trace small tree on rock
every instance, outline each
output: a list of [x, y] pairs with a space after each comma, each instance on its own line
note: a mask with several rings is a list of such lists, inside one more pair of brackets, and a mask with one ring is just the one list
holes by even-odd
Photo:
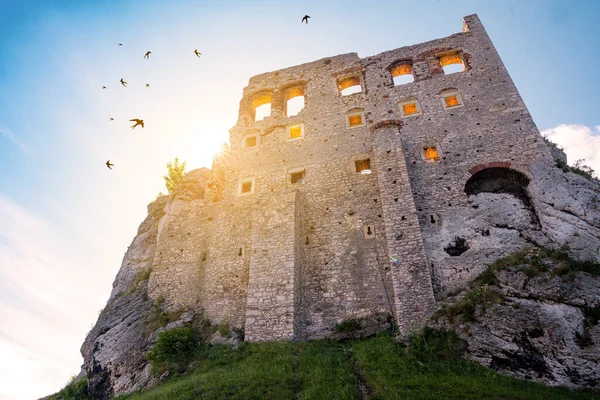
[[180, 163], [179, 159], [176, 157], [173, 162], [168, 162], [167, 164], [168, 174], [163, 176], [167, 188], [169, 193], [173, 193], [174, 191], [184, 178], [186, 174], [185, 170], [186, 166], [186, 162], [184, 161]]

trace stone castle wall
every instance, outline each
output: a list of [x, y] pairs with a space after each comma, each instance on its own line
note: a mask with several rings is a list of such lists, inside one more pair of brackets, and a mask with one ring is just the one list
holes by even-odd
[[[529, 219], [522, 228], [487, 221], [494, 199], [465, 193], [468, 180], [480, 171], [491, 169], [515, 170], [530, 178], [528, 167], [534, 162], [549, 166], [555, 163], [501, 60], [476, 15], [464, 17], [464, 31], [445, 38], [389, 51], [362, 59], [350, 53], [255, 76], [244, 90], [237, 123], [230, 131], [230, 148], [215, 162], [212, 178], [217, 186], [192, 200], [174, 198], [161, 222], [157, 248], [148, 287], [150, 298], [163, 298], [170, 309], [201, 307], [209, 318], [244, 329], [248, 341], [322, 338], [343, 320], [392, 313], [403, 334], [419, 326], [435, 307], [435, 298], [466, 283], [493, 260], [521, 246], [541, 228]], [[390, 72], [400, 62], [411, 63], [415, 82], [395, 86]], [[465, 65], [465, 71], [445, 76], [440, 63], [440, 55], [458, 54]], [[286, 117], [285, 99], [303, 92], [306, 105], [296, 116]], [[349, 77], [361, 83], [362, 92], [342, 97], [339, 84]], [[445, 109], [442, 93], [450, 88], [458, 94], [463, 106]], [[517, 199], [511, 212], [527, 219], [536, 205]], [[418, 100], [420, 115], [402, 116], [402, 101]], [[271, 102], [271, 115], [255, 123], [255, 107], [265, 102]], [[363, 112], [363, 124], [349, 128], [346, 115]], [[444, 250], [464, 239], [469, 249], [458, 255]], [[371, 174], [357, 173], [355, 161], [369, 159]], [[303, 137], [291, 140], [288, 127], [303, 124]], [[439, 160], [424, 160], [424, 149], [436, 146]], [[301, 182], [291, 183], [290, 173], [305, 171]], [[250, 193], [240, 193], [242, 182], [251, 182]], [[256, 141], [245, 142], [253, 134]]]

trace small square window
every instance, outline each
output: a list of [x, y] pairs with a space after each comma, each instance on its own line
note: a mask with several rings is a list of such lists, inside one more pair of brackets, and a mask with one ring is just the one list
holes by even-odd
[[364, 174], [369, 174], [373, 171], [371, 171], [370, 159], [365, 159], [361, 160], [356, 160], [355, 163], [355, 170], [357, 173]]
[[362, 115], [358, 114], [360, 115], [357, 115], [349, 116], [349, 125], [352, 126], [357, 126], [362, 124]]
[[356, 109], [349, 111], [346, 115], [346, 126], [347, 128], [351, 128], [360, 126], [364, 125], [364, 113], [362, 109]]
[[417, 107], [415, 103], [410, 103], [402, 105], [404, 115], [410, 115], [418, 113]]
[[238, 195], [245, 195], [254, 193], [255, 187], [255, 178], [246, 178], [248, 179], [243, 179], [239, 181], [238, 188]]
[[455, 106], [460, 105], [460, 104], [456, 95], [452, 95], [444, 98], [446, 106], [447, 107], [451, 107]]
[[456, 89], [450, 89], [443, 91], [439, 94], [442, 98], [442, 103], [444, 108], [446, 109], [450, 108], [459, 107], [463, 105], [461, 97]]
[[439, 161], [439, 156], [437, 148], [434, 146], [430, 146], [432, 147], [427, 147], [423, 148], [423, 153], [425, 160], [434, 161]]
[[290, 126], [287, 128], [288, 136], [288, 140], [301, 139], [304, 135], [304, 129], [303, 123], [299, 125]]
[[290, 173], [290, 183], [293, 184], [302, 183], [303, 180], [305, 175], [305, 171], [303, 170], [301, 171], [299, 171]]
[[241, 193], [250, 193], [252, 190], [252, 183], [251, 181], [249, 182], [242, 182], [241, 191]]
[[420, 106], [417, 100], [413, 98], [414, 99], [408, 99], [403, 101], [399, 103], [400, 113], [403, 118], [405, 117], [416, 116], [421, 114], [421, 111]]
[[251, 136], [249, 136], [245, 138], [244, 145], [244, 147], [248, 148], [252, 147], [256, 147], [258, 143], [257, 136], [255, 135]]

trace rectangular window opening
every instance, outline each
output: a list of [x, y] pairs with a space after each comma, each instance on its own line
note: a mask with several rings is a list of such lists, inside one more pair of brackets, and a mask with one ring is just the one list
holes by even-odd
[[449, 95], [451, 96], [444, 97], [445, 104], [447, 108], [448, 108], [460, 105], [460, 103], [457, 96], [455, 95]]
[[356, 115], [349, 116], [349, 126], [351, 127], [358, 126], [363, 124], [362, 115], [360, 114]]
[[355, 168], [357, 173], [364, 174], [370, 174], [371, 172], [370, 159], [364, 159], [362, 160], [356, 160], [355, 163]]
[[303, 170], [304, 171], [295, 172], [290, 174], [290, 181], [292, 184], [301, 183], [303, 180], [305, 175], [305, 171]]
[[439, 161], [439, 157], [437, 149], [434, 145], [430, 147], [426, 147], [423, 149], [423, 153], [426, 160], [437, 161]]
[[402, 105], [404, 115], [411, 115], [419, 113], [417, 108], [416, 103], [408, 103]]
[[301, 125], [295, 125], [297, 126], [292, 126], [288, 128], [288, 138], [289, 140], [302, 138], [303, 136], [303, 126]]
[[252, 189], [252, 182], [250, 181], [246, 181], [248, 182], [242, 182], [241, 187], [241, 193], [251, 193]]
[[251, 137], [247, 137], [245, 141], [245, 147], [253, 147], [257, 146], [257, 137], [255, 136], [249, 136]]

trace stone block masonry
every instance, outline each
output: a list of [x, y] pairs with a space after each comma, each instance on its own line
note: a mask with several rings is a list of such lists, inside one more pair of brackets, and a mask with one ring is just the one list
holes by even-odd
[[[362, 59], [352, 52], [252, 77], [243, 92], [237, 124], [230, 130], [230, 145], [201, 176], [205, 190], [197, 189], [195, 197], [177, 195], [165, 207], [148, 287], [151, 299], [163, 298], [169, 310], [199, 308], [214, 322], [224, 322], [245, 331], [247, 341], [291, 339], [302, 340], [327, 336], [344, 320], [386, 313], [394, 318], [403, 335], [421, 327], [436, 305], [436, 299], [465, 284], [493, 260], [541, 237], [544, 221], [538, 217], [539, 204], [526, 185], [537, 178], [531, 172], [531, 164], [553, 167], [554, 160], [477, 15], [464, 17], [463, 31], [445, 38], [392, 50]], [[492, 205], [500, 194], [514, 204], [500, 209]], [[305, 106], [295, 113], [287, 101], [302, 98]], [[489, 216], [506, 211], [510, 223], [505, 224]], [[508, 183], [515, 173], [524, 176], [518, 189]]]

